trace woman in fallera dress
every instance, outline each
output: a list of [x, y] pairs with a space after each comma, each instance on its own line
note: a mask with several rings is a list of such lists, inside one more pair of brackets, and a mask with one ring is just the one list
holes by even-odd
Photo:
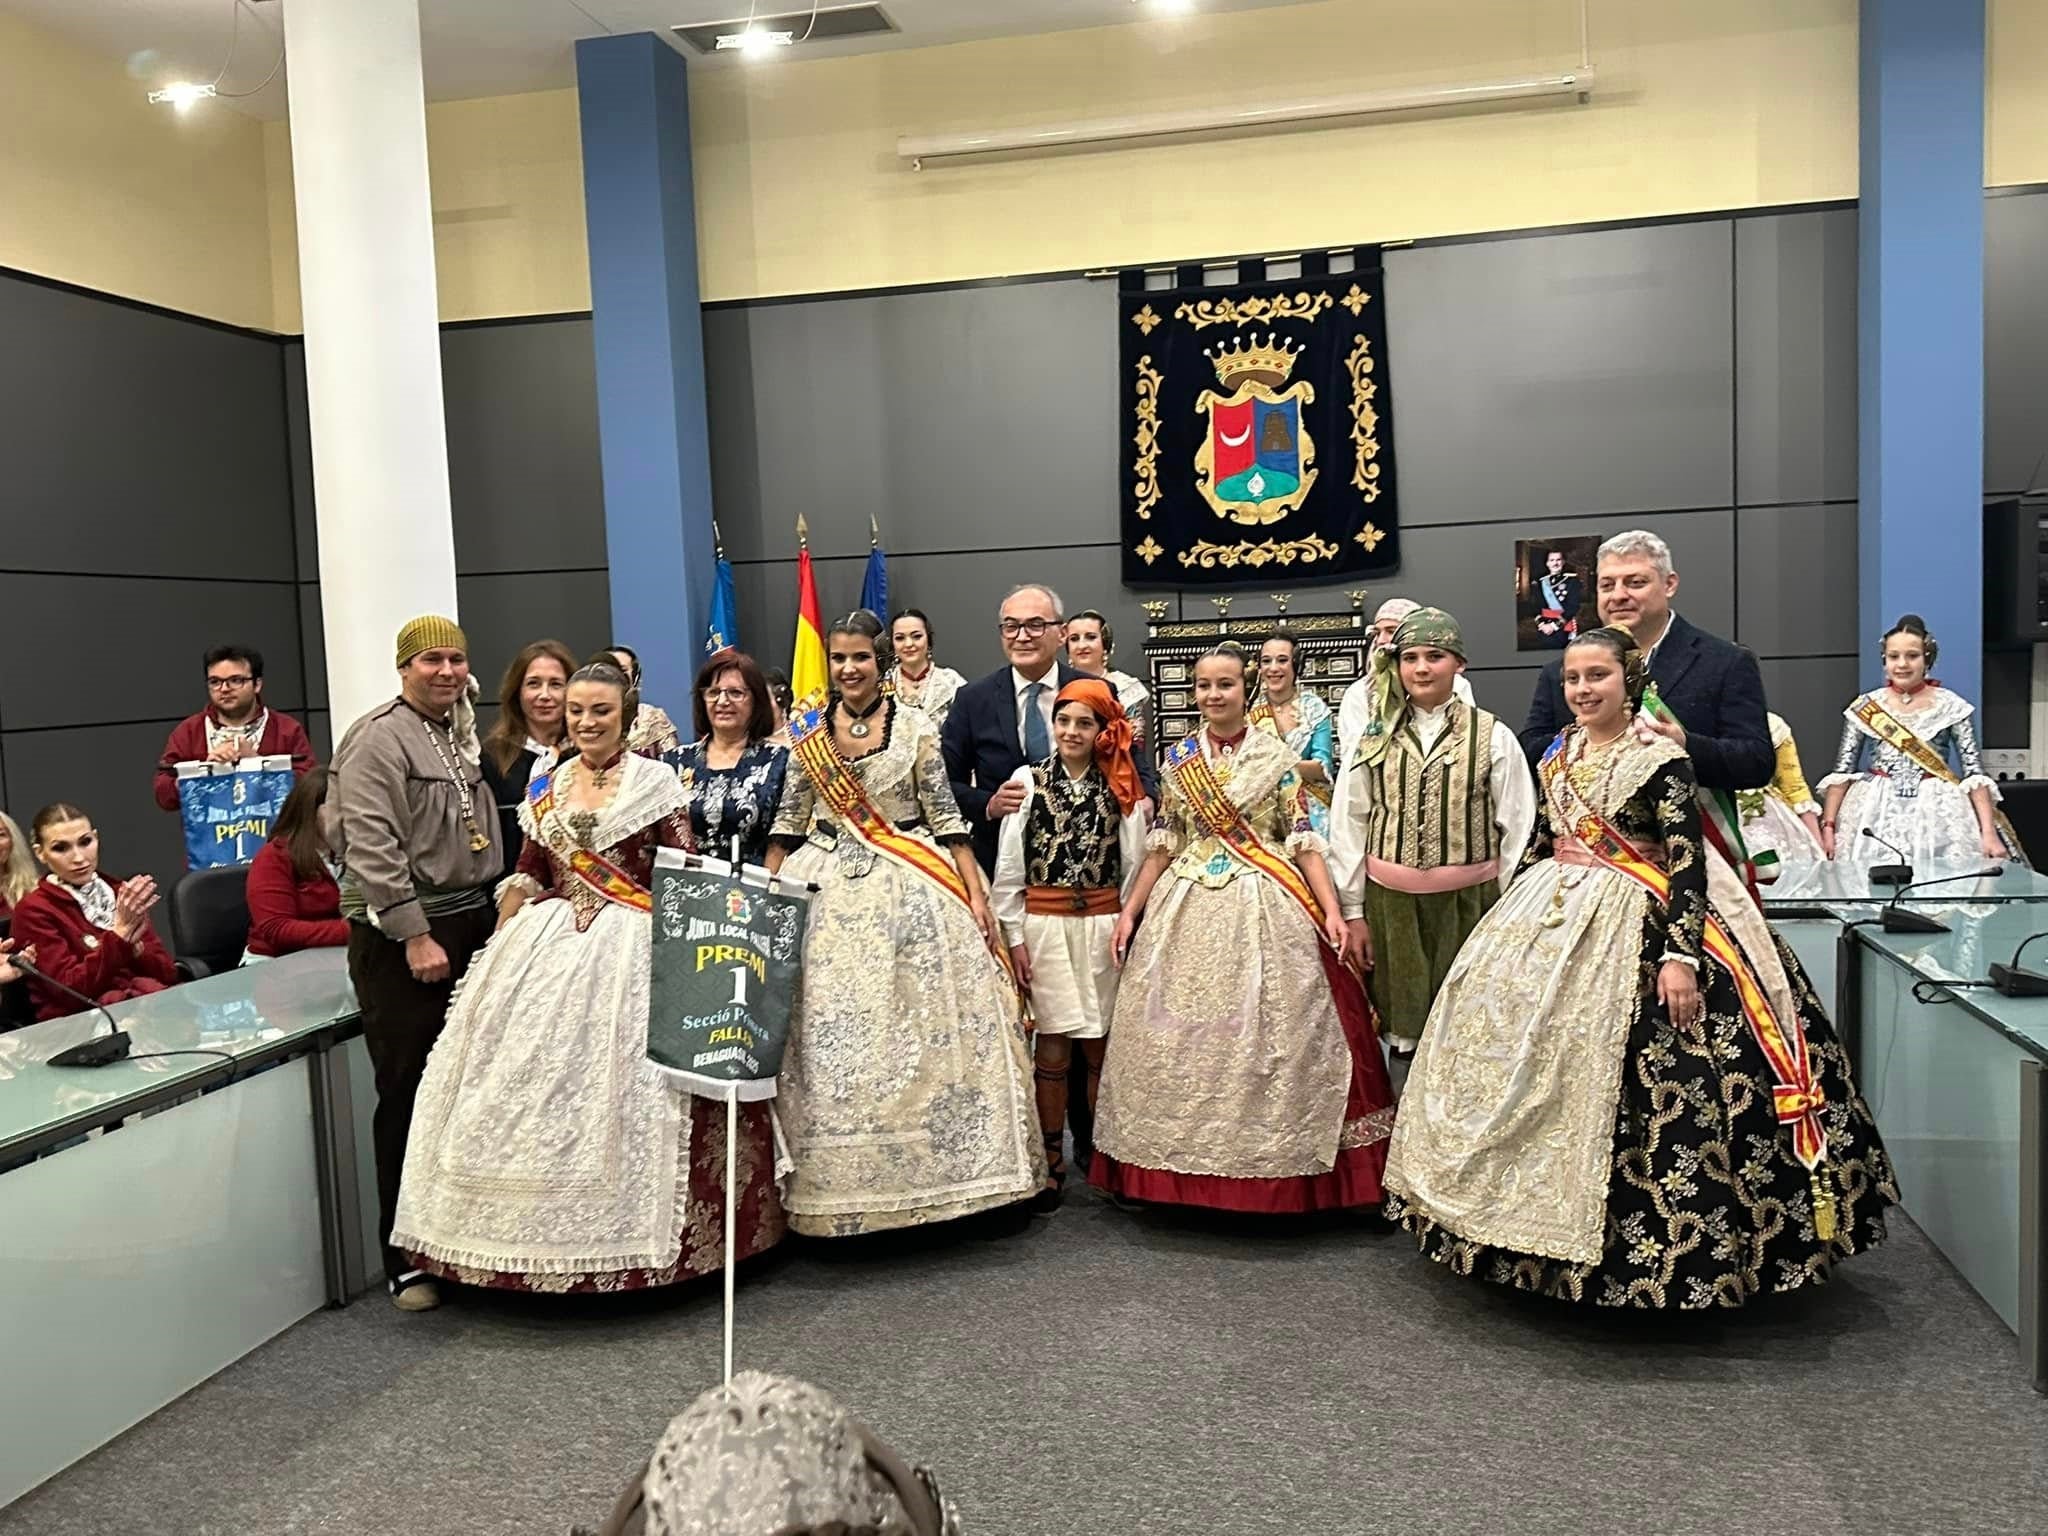
[[887, 674], [887, 690], [904, 703], [921, 709], [936, 729], [942, 729], [956, 692], [968, 682], [958, 671], [936, 664], [933, 654], [934, 635], [930, 621], [920, 609], [907, 608], [898, 612], [891, 627], [891, 648], [894, 660]]
[[1744, 843], [1757, 867], [1759, 880], [1769, 881], [1775, 894], [1787, 897], [1809, 882], [1827, 860], [1821, 835], [1820, 807], [1806, 779], [1791, 728], [1779, 715], [1768, 713], [1766, 719], [1776, 759], [1773, 780], [1761, 789], [1738, 792], [1736, 797]]
[[1195, 661], [1193, 691], [1204, 724], [1168, 753], [1148, 855], [1126, 900], [1112, 943], [1122, 969], [1100, 1092], [1091, 1178], [1110, 1193], [1132, 1199], [1257, 1213], [1377, 1206], [1394, 1102], [1364, 991], [1342, 957], [1347, 935], [1319, 836], [1311, 829], [1291, 747], [1247, 723], [1245, 655], [1225, 645]]
[[[525, 840], [516, 871], [500, 885], [498, 930], [458, 987], [416, 1100], [392, 1242], [430, 1274], [469, 1284], [539, 1291], [623, 1290], [668, 1284], [718, 1269], [724, 1262], [725, 1105], [680, 1091], [646, 1058], [651, 934], [651, 880], [656, 848], [692, 846], [681, 786], [670, 767], [628, 750], [631, 686], [622, 671], [608, 663], [584, 667], [569, 681], [567, 757], [532, 783], [520, 817]], [[736, 1259], [760, 1252], [783, 1235], [768, 1105], [744, 1104], [738, 1114]]]
[[1771, 931], [1734, 871], [1703, 839], [1696, 781], [1682, 746], [1633, 728], [1647, 667], [1626, 630], [1603, 628], [1579, 635], [1564, 653], [1562, 683], [1575, 719], [1553, 742], [1540, 767], [1545, 814], [1520, 875], [1466, 941], [1432, 1008], [1404, 1095], [1387, 1168], [1388, 1213], [1416, 1235], [1424, 1253], [1460, 1274], [1591, 1305], [1676, 1309], [1739, 1306], [1761, 1295], [1825, 1281], [1835, 1263], [1883, 1240], [1883, 1209], [1897, 1199], [1888, 1162], [1831, 1027], [1796, 960]]
[[778, 728], [768, 681], [750, 655], [728, 650], [710, 659], [699, 672], [692, 693], [697, 740], [681, 750], [678, 769], [697, 846], [709, 855], [730, 860], [737, 840], [739, 863], [759, 864], [766, 854], [769, 833], [785, 783], [789, 749], [772, 739]]
[[863, 609], [832, 625], [826, 639], [832, 700], [800, 700], [791, 723], [792, 760], [766, 863], [787, 878], [812, 883], [801, 990], [780, 1078], [778, 1107], [794, 1164], [784, 1198], [794, 1228], [812, 1235], [843, 1236], [941, 1221], [1032, 1198], [1045, 1180], [1017, 989], [992, 949], [995, 930], [967, 827], [954, 800], [932, 722], [881, 691], [886, 649], [880, 620]]
[[1249, 714], [1254, 727], [1281, 738], [1297, 756], [1296, 772], [1307, 797], [1312, 825], [1319, 835], [1328, 835], [1328, 812], [1333, 798], [1336, 769], [1335, 720], [1325, 701], [1313, 690], [1302, 690], [1299, 685], [1297, 644], [1292, 636], [1281, 632], [1264, 640], [1258, 656], [1259, 695]]
[[1972, 869], [1987, 860], [2025, 859], [2016, 839], [2004, 836], [1997, 808], [2001, 793], [1984, 770], [1973, 725], [1974, 706], [1929, 677], [1939, 646], [1918, 615], [1906, 614], [1881, 639], [1886, 685], [1859, 696], [1847, 709], [1835, 769], [1822, 780], [1821, 840], [1829, 858], [1867, 865], [1899, 862], [1876, 838], [1898, 845], [1919, 876]]

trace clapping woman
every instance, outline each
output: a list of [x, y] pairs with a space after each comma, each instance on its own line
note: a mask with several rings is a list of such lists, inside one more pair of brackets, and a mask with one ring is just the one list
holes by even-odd
[[[151, 927], [150, 914], [160, 899], [152, 876], [143, 875], [112, 881], [100, 873], [99, 835], [89, 816], [76, 806], [61, 802], [42, 807], [32, 823], [33, 851], [48, 874], [15, 905], [10, 934], [17, 944], [36, 953], [38, 967], [52, 979], [105, 1005], [163, 990], [179, 980], [174, 962]], [[30, 980], [38, 1020], [59, 1017], [79, 1011], [78, 1001], [35, 977]]]

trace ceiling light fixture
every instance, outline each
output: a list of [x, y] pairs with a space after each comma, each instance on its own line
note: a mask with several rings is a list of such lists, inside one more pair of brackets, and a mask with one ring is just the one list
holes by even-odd
[[769, 31], [751, 26], [737, 33], [720, 34], [716, 39], [717, 50], [737, 50], [749, 53], [764, 53], [778, 47], [792, 46], [795, 35], [789, 31]]
[[919, 170], [924, 160], [1010, 151], [1053, 149], [1175, 135], [1255, 128], [1438, 108], [1457, 108], [1495, 102], [1570, 96], [1585, 103], [1594, 88], [1595, 72], [1589, 67], [1564, 73], [1461, 84], [1352, 93], [1240, 106], [1224, 106], [1071, 121], [1034, 128], [898, 137], [897, 155]]
[[186, 82], [177, 82], [162, 89], [150, 91], [147, 98], [150, 104], [168, 104], [181, 113], [189, 110], [196, 101], [217, 96], [216, 86], [211, 83], [198, 84]]

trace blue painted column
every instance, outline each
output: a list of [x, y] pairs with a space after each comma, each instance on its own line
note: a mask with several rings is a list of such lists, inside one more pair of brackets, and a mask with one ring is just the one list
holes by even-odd
[[687, 694], [701, 651], [715, 565], [686, 67], [684, 59], [651, 32], [579, 40], [576, 51], [613, 639], [636, 648], [643, 660], [648, 697], [687, 722]]
[[1936, 675], [1971, 701], [1982, 704], [1983, 212], [1985, 65], [1985, 0], [1862, 0], [1860, 12], [1859, 408], [1859, 642], [1866, 679], [1878, 679], [1877, 638], [1903, 612], [1919, 612], [1941, 645]]

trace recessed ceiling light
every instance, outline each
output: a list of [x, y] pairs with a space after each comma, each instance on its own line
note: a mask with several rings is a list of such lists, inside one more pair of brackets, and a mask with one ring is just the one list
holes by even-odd
[[216, 96], [216, 85], [178, 82], [164, 88], [147, 93], [150, 104], [170, 104], [179, 112], [187, 111], [196, 101]]
[[1195, 9], [1195, 0], [1149, 0], [1150, 9], [1165, 14], [1187, 14]]

